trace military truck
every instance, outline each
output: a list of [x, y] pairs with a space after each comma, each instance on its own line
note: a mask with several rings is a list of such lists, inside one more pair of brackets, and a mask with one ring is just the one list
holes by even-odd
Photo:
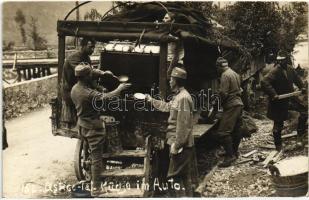
[[[132, 3], [129, 8], [122, 11], [117, 12], [115, 7], [104, 15], [100, 21], [70, 21], [66, 19], [77, 7], [71, 10], [64, 20], [57, 21], [58, 41], [58, 93], [56, 98], [52, 99], [52, 134], [78, 139], [76, 147], [74, 166], [77, 180], [91, 180], [90, 171], [91, 163], [87, 144], [79, 136], [76, 128], [69, 129], [65, 127], [61, 121], [61, 101], [62, 97], [61, 90], [61, 83], [65, 58], [66, 38], [71, 37], [81, 38], [86, 37], [92, 38], [101, 44], [99, 64], [98, 68], [112, 71], [116, 76], [127, 75], [132, 86], [117, 103], [126, 105], [125, 109], [103, 109], [101, 113], [103, 118], [107, 120], [107, 135], [112, 132], [116, 137], [120, 138], [121, 150], [111, 151], [107, 150], [102, 156], [107, 169], [102, 172], [102, 177], [115, 183], [131, 183], [129, 188], [112, 190], [104, 195], [108, 197], [145, 197], [153, 195], [153, 189], [139, 186], [143, 184], [153, 183], [158, 174], [158, 153], [164, 140], [168, 114], [150, 110], [150, 105], [142, 101], [138, 102], [134, 97], [133, 93], [150, 93], [167, 101], [171, 93], [168, 87], [167, 69], [168, 65], [168, 44], [179, 40], [183, 43], [185, 55], [183, 62], [188, 74], [188, 89], [193, 96], [198, 95], [201, 90], [217, 92], [218, 78], [215, 66], [216, 59], [220, 56], [227, 58], [231, 67], [241, 74], [244, 81], [254, 75], [262, 65], [260, 59], [253, 60], [248, 52], [238, 44], [224, 36], [220, 36], [209, 19], [205, 18], [202, 13], [185, 6], [167, 2]], [[213, 128], [216, 123], [199, 124], [197, 119], [200, 117], [201, 111], [199, 100], [195, 100], [196, 105], [196, 111], [194, 115], [195, 121], [193, 133], [197, 142]], [[176, 22], [164, 23], [161, 20], [167, 12], [177, 13]], [[99, 83], [111, 90], [117, 86], [119, 82], [111, 80], [100, 80]], [[144, 109], [136, 110], [136, 104], [143, 105]]]

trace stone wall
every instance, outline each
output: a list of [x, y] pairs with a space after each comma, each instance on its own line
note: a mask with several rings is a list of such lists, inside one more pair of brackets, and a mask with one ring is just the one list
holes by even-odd
[[30, 112], [30, 111], [44, 106], [49, 104], [51, 98], [57, 96], [57, 74], [45, 77], [31, 80], [23, 82], [10, 85], [4, 88], [4, 96], [5, 118], [8, 119], [13, 118], [19, 116], [24, 113]]

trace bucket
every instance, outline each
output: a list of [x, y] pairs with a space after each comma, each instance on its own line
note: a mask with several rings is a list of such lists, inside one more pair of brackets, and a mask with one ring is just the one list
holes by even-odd
[[308, 157], [304, 156], [297, 156], [280, 161], [274, 164], [269, 166], [270, 171], [272, 176], [272, 180], [276, 190], [276, 194], [281, 197], [292, 197], [305, 196], [308, 190]]

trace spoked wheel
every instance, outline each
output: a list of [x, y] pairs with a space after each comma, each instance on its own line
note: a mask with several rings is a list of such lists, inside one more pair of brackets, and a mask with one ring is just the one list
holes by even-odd
[[83, 180], [90, 181], [91, 179], [91, 162], [88, 144], [83, 139], [79, 139], [76, 145], [75, 153], [74, 158], [74, 167], [76, 176], [79, 181]]

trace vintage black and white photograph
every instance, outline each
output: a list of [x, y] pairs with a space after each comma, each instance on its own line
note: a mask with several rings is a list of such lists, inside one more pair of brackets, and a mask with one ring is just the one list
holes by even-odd
[[308, 3], [299, 1], [5, 1], [1, 5], [2, 11], [2, 198], [51, 198], [55, 199], [80, 198], [165, 198], [196, 197], [201, 198], [226, 197], [308, 197], [308, 69]]

